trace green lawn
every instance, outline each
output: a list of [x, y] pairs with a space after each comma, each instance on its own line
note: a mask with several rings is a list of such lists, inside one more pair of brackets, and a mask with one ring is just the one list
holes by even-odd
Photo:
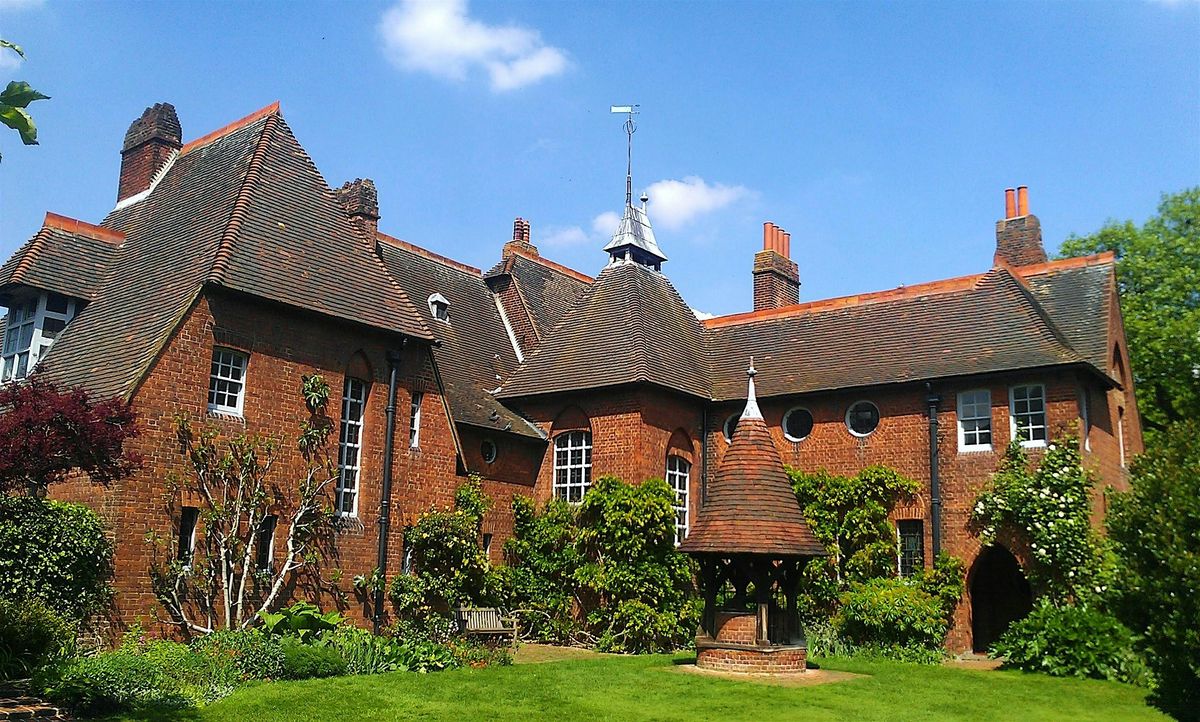
[[1112, 720], [1167, 719], [1143, 703], [1144, 691], [1124, 685], [1086, 680], [1058, 679], [1039, 675], [836, 659], [820, 661], [824, 669], [848, 671], [871, 676], [818, 686], [788, 687], [686, 674], [673, 668], [688, 657], [687, 656], [601, 657], [479, 670], [469, 669], [424, 675], [407, 673], [293, 682], [264, 683], [245, 688], [226, 699], [201, 710], [174, 715], [168, 719], [227, 720], [547, 720], [866, 720], [1018, 719], [1023, 720]]

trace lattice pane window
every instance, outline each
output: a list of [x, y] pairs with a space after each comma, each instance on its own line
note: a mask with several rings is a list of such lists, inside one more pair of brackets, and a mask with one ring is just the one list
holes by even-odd
[[344, 386], [339, 443], [339, 474], [335, 494], [335, 510], [339, 516], [356, 516], [357, 512], [364, 419], [367, 385], [365, 381], [351, 377], [346, 377]]
[[898, 541], [898, 571], [900, 576], [905, 577], [910, 576], [924, 569], [924, 539], [923, 522], [919, 520], [902, 520], [897, 523]]
[[666, 480], [671, 489], [675, 492], [676, 499], [673, 505], [676, 514], [675, 527], [675, 543], [677, 547], [686, 536], [689, 528], [689, 514], [688, 510], [690, 473], [691, 463], [681, 456], [673, 455], [667, 458]]
[[959, 450], [966, 451], [991, 450], [991, 406], [990, 391], [985, 389], [962, 392], [958, 396], [958, 424]]
[[1039, 384], [1015, 386], [1010, 389], [1010, 416], [1013, 439], [1020, 439], [1025, 446], [1040, 446], [1045, 444], [1047, 438], [1044, 385]]
[[238, 351], [217, 347], [213, 352], [210, 375], [208, 409], [211, 411], [241, 415], [243, 410], [246, 371], [248, 356]]
[[561, 434], [555, 438], [555, 454], [553, 491], [555, 498], [565, 500], [571, 503], [580, 503], [591, 483], [592, 440], [591, 433], [586, 431], [574, 431]]
[[25, 378], [45, 356], [54, 342], [84, 303], [57, 293], [49, 292], [30, 298], [14, 301], [8, 310], [2, 353], [2, 369], [0, 373], [0, 381], [6, 382]]

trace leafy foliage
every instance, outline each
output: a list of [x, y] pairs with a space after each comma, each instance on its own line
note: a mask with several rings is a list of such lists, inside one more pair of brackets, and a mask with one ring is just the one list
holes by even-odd
[[1043, 601], [1026, 617], [1013, 623], [993, 647], [992, 654], [1005, 657], [1005, 666], [1057, 676], [1088, 677], [1116, 681], [1145, 684], [1148, 680], [1147, 670], [1133, 647], [1133, 634], [1113, 617], [1094, 608], [1079, 606], [1059, 606]]
[[82, 388], [62, 389], [54, 384], [35, 378], [23, 383], [5, 385], [0, 391], [0, 461], [0, 492], [26, 491], [41, 497], [49, 484], [60, 481], [73, 471], [84, 471], [92, 481], [105, 483], [125, 477], [139, 467], [141, 459], [137, 454], [125, 448], [126, 441], [138, 434], [135, 414], [129, 402], [114, 397], [97, 403]]
[[229, 656], [243, 679], [276, 679], [282, 676], [284, 660], [283, 648], [279, 637], [271, 635], [259, 628], [249, 628], [234, 630], [219, 630], [193, 640], [192, 646], [198, 653]]
[[878, 649], [884, 655], [914, 661], [924, 661], [930, 656], [924, 652], [935, 652], [934, 658], [941, 659], [940, 646], [945, 636], [948, 624], [941, 600], [921, 589], [920, 585], [907, 580], [894, 578], [877, 578], [861, 583], [854, 583], [842, 598], [841, 608], [834, 621], [843, 636], [857, 647]]
[[[38, 145], [36, 124], [27, 110], [29, 104], [37, 100], [49, 99], [49, 97], [35, 90], [26, 81], [11, 81], [0, 95], [0, 123], [18, 132], [23, 144], [28, 145]], [[0, 49], [10, 50], [22, 58], [26, 55], [21, 47], [9, 41], [0, 39]]]
[[106, 536], [103, 523], [96, 513], [83, 505], [36, 498], [0, 496], [0, 580], [0, 600], [19, 604], [29, 601], [37, 601], [70, 620], [81, 620], [105, 607], [111, 598], [112, 544]]
[[1132, 490], [1126, 494], [1114, 494], [1107, 525], [1121, 562], [1116, 613], [1126, 625], [1140, 635], [1147, 660], [1159, 682], [1154, 695], [1155, 703], [1181, 719], [1200, 710], [1200, 565], [1200, 441], [1200, 423], [1178, 423], [1132, 465]]
[[282, 646], [284, 654], [283, 676], [288, 679], [306, 679], [339, 676], [346, 674], [349, 665], [337, 648], [306, 644], [298, 638], [285, 637]]
[[701, 610], [693, 582], [694, 569], [691, 560], [674, 549], [674, 493], [662, 480], [654, 479], [635, 486], [607, 476], [594, 483], [577, 509], [553, 500], [539, 516], [529, 500], [514, 499], [515, 534], [506, 547], [514, 596], [535, 636], [556, 641], [586, 642], [604, 651], [642, 652], [671, 650], [684, 644], [693, 633]]
[[[302, 477], [289, 483], [276, 480], [274, 470], [278, 441], [247, 433], [226, 441], [215, 427], [195, 428], [185, 416], [175, 417], [177, 439], [187, 463], [187, 476], [171, 480], [202, 501], [203, 539], [188, 563], [167, 552], [178, 542], [173, 538], [167, 543], [151, 529], [145, 540], [157, 548], [161, 557], [150, 570], [155, 592], [173, 622], [192, 632], [206, 633], [218, 628], [246, 628], [257, 619], [257, 613], [273, 609], [300, 569], [315, 568], [319, 544], [332, 530], [332, 511], [328, 504], [328, 489], [337, 479], [337, 469], [330, 442], [333, 424], [327, 414], [330, 391], [327, 381], [317, 374], [303, 377], [300, 394], [310, 417], [302, 423], [296, 444], [307, 468]], [[254, 556], [265, 519], [272, 509], [289, 510], [283, 561], [258, 569]]]
[[233, 691], [239, 678], [237, 669], [228, 656], [198, 652], [182, 644], [163, 640], [149, 641], [128, 637], [126, 642], [116, 650], [89, 657], [78, 658], [45, 672], [36, 681], [44, 696], [79, 713], [93, 715], [106, 713], [181, 709], [200, 705], [220, 699]]
[[1009, 445], [999, 471], [993, 478], [993, 488], [981, 494], [974, 509], [973, 520], [985, 544], [992, 542], [1000, 532], [1009, 532], [1028, 545], [1033, 562], [1027, 573], [1035, 592], [1059, 604], [1093, 599], [1107, 591], [1105, 559], [1100, 539], [1091, 524], [1091, 492], [1095, 480], [1083, 467], [1077, 439], [1068, 436], [1051, 442], [1036, 469], [1031, 471], [1028, 456], [1018, 441]]
[[896, 568], [896, 532], [887, 517], [897, 502], [910, 496], [918, 489], [918, 483], [889, 468], [877, 465], [865, 468], [854, 476], [837, 476], [824, 470], [808, 473], [789, 467], [787, 471], [794, 490], [815, 535], [829, 549], [829, 556], [811, 560], [805, 567], [800, 601], [802, 613], [808, 621], [827, 619], [836, 611], [841, 596], [852, 582], [863, 582], [875, 578], [894, 576]]
[[407, 620], [423, 619], [433, 615], [447, 616], [457, 607], [474, 605], [493, 606], [501, 600], [497, 580], [480, 545], [482, 517], [491, 503], [483, 494], [480, 479], [473, 478], [456, 490], [454, 509], [448, 510], [432, 510], [423, 514], [404, 534], [405, 549], [412, 554], [412, 574], [397, 575], [393, 580], [390, 595], [398, 615]]
[[1139, 227], [1130, 221], [1109, 223], [1092, 235], [1067, 238], [1061, 249], [1062, 256], [1074, 256], [1113, 250], [1117, 259], [1116, 269], [1122, 313], [1142, 421], [1151, 431], [1161, 431], [1172, 422], [1200, 417], [1200, 386], [1195, 379], [1200, 363], [1200, 287], [1200, 186], [1163, 196], [1156, 214]]
[[26, 677], [45, 666], [69, 657], [75, 647], [76, 627], [42, 603], [34, 600], [19, 602], [0, 600], [0, 679], [8, 679]]
[[307, 602], [299, 601], [277, 612], [260, 611], [258, 615], [263, 623], [263, 629], [269, 636], [280, 636], [285, 635], [294, 636], [302, 642], [306, 642], [320, 638], [327, 632], [335, 630], [345, 620], [344, 616], [334, 610], [323, 614], [317, 605]]

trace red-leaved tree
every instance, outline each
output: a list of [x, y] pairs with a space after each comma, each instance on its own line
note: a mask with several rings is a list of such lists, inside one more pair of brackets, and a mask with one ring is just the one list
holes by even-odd
[[117, 397], [95, 402], [84, 389], [62, 389], [52, 383], [34, 379], [27, 382], [10, 384], [0, 388], [0, 492], [9, 493], [22, 490], [35, 495], [42, 495], [49, 484], [59, 481], [75, 470], [86, 472], [93, 481], [104, 483], [127, 476], [140, 465], [140, 457], [125, 447], [125, 442], [138, 433], [134, 411], [129, 403]]

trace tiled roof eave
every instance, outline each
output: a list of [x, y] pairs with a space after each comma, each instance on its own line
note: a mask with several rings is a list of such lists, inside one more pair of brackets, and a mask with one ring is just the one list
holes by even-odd
[[[996, 375], [1006, 375], [1025, 372], [1032, 373], [1053, 370], [1081, 369], [1091, 373], [1112, 388], [1120, 388], [1120, 383], [1108, 374], [1086, 360], [1069, 360], [1058, 364], [1027, 366], [1014, 366], [957, 374], [949, 374], [854, 385], [833, 385], [809, 387], [792, 391], [775, 392], [759, 388], [757, 395], [759, 399], [777, 399], [800, 395], [842, 392], [857, 392], [869, 389], [893, 388], [933, 382], [945, 382]], [[729, 395], [713, 396], [713, 403], [720, 403], [745, 400], [745, 396]]]
[[228, 293], [232, 296], [245, 299], [252, 299], [307, 316], [345, 323], [350, 323], [363, 328], [399, 336], [432, 345], [436, 342], [435, 337], [426, 329], [423, 335], [419, 335], [408, 329], [374, 324], [361, 319], [344, 316], [335, 313], [319, 311], [311, 308], [290, 303], [235, 287], [229, 286], [209, 280], [205, 283], [203, 289], [206, 292]]

